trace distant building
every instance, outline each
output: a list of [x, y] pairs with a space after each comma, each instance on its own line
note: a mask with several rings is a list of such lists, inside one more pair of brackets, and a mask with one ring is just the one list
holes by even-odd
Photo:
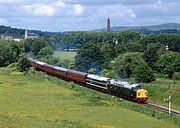
[[1, 37], [2, 40], [13, 40], [13, 36], [3, 35]]
[[5, 35], [1, 35], [1, 39], [3, 40], [14, 41], [18, 42], [22, 40], [18, 38], [16, 38], [12, 37], [14, 36]]
[[110, 19], [108, 17], [107, 22], [107, 32], [110, 32]]
[[18, 42], [22, 40], [18, 38], [14, 38], [14, 41]]
[[40, 36], [34, 33], [29, 33], [27, 29], [25, 31], [24, 39], [34, 39], [39, 37]]

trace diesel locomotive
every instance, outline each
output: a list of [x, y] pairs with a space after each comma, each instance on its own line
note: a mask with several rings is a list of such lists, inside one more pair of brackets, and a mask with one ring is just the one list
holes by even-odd
[[26, 58], [31, 64], [34, 67], [38, 70], [42, 71], [46, 73], [60, 78], [67, 81], [73, 81], [73, 82], [92, 89], [113, 95], [126, 99], [140, 103], [144, 103], [146, 102], [148, 98], [148, 94], [147, 90], [144, 89], [144, 87], [138, 84], [131, 84], [127, 82], [123, 81], [100, 76], [77, 71], [56, 66], [45, 63], [29, 57], [26, 57]]

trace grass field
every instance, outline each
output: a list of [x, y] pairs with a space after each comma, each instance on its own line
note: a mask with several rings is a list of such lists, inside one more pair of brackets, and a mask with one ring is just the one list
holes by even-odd
[[167, 99], [170, 95], [172, 98], [172, 106], [170, 106], [174, 109], [180, 110], [180, 80], [175, 80], [177, 81], [162, 78], [158, 78], [158, 79], [155, 80], [157, 81], [147, 84], [143, 84], [148, 91], [149, 93], [149, 99], [147, 99], [151, 102], [162, 105], [168, 107], [168, 102], [163, 99]]
[[[150, 128], [178, 128], [178, 125], [177, 125], [148, 116], [141, 113], [136, 112], [124, 108], [119, 105], [115, 104], [113, 100], [106, 95], [101, 93], [96, 92], [86, 88], [59, 80], [55, 78], [52, 81], [52, 78], [39, 72], [31, 73], [25, 75], [10, 75], [12, 71], [8, 68], [0, 68], [0, 127], [7, 128], [44, 128], [48, 127], [67, 128], [90, 128], [88, 127], [97, 128], [137, 128], [141, 127]], [[78, 89], [75, 88], [78, 86]]]
[[61, 60], [68, 60], [73, 61], [76, 54], [76, 52], [67, 52], [59, 51], [55, 51], [53, 57], [58, 58]]

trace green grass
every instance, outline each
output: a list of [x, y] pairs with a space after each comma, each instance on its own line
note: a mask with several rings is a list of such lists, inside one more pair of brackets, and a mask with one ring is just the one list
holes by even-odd
[[155, 81], [155, 82], [147, 84], [143, 84], [148, 91], [149, 95], [149, 99], [147, 99], [151, 102], [168, 107], [168, 102], [166, 101], [163, 100], [166, 99], [170, 96], [172, 97], [172, 108], [175, 109], [180, 110], [180, 80], [175, 80], [177, 81], [167, 79], [159, 78]]
[[[72, 83], [65, 82], [56, 78], [53, 78], [43, 74], [44, 73], [35, 72], [35, 74], [29, 73], [27, 75], [19, 76], [11, 75], [11, 68], [0, 68], [0, 127], [7, 128], [13, 127], [14, 128], [47, 128], [51, 127], [56, 128], [90, 128], [88, 127], [97, 128], [137, 128], [141, 127], [150, 128], [178, 128], [178, 125], [151, 117], [138, 112], [133, 111], [125, 108], [115, 103], [111, 96], [107, 95], [76, 85]], [[126, 102], [122, 101], [121, 103]]]
[[68, 60], [73, 61], [76, 54], [76, 52], [67, 52], [59, 51], [55, 51], [53, 57], [58, 58], [61, 60]]

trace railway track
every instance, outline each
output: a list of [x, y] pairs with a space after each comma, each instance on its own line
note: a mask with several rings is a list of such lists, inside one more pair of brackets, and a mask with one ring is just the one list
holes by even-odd
[[[164, 112], [169, 113], [169, 108], [162, 106], [151, 103], [146, 103], [145, 106], [159, 110]], [[180, 116], [180, 111], [171, 109], [170, 112], [170, 114], [178, 116]]]

